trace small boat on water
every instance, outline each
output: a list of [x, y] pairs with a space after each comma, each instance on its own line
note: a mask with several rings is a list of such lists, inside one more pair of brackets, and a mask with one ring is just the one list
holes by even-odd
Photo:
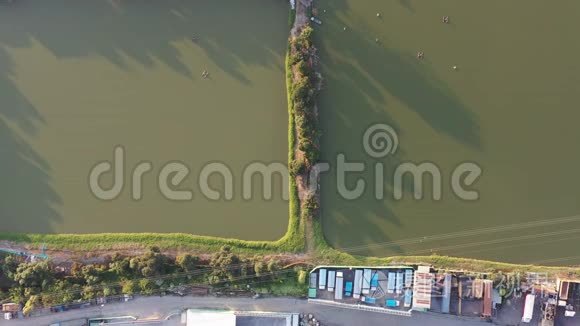
[[322, 25], [322, 21], [319, 19], [315, 17], [311, 17], [311, 21], [319, 25]]

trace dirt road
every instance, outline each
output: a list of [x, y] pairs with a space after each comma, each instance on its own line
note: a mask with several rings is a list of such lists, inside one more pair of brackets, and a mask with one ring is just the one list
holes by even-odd
[[[484, 323], [474, 320], [461, 319], [453, 316], [414, 313], [412, 317], [404, 317], [323, 306], [310, 304], [305, 300], [286, 298], [257, 299], [202, 297], [168, 297], [149, 297], [141, 298], [125, 303], [107, 305], [106, 306], [66, 312], [25, 320], [0, 321], [0, 325], [17, 325], [44, 326], [56, 322], [83, 318], [121, 316], [134, 316], [140, 319], [155, 316], [163, 318], [188, 308], [209, 308], [214, 309], [218, 308], [242, 311], [260, 311], [310, 313], [314, 314], [324, 325], [333, 326], [342, 326], [363, 325], [367, 326], [382, 325], [412, 326], [417, 325], [450, 326], [483, 326]], [[180, 325], [179, 318], [165, 321], [160, 324], [169, 326]]]

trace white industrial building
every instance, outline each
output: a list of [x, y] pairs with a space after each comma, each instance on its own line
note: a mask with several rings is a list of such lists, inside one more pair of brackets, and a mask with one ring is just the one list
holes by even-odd
[[186, 326], [299, 326], [299, 314], [283, 313], [255, 312], [238, 312], [234, 311], [206, 310], [190, 309], [184, 314]]

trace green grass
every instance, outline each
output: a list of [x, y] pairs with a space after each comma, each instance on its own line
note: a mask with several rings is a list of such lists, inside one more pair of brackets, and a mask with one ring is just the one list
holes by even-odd
[[152, 246], [156, 246], [163, 249], [174, 249], [211, 252], [225, 245], [230, 246], [239, 252], [249, 252], [264, 253], [284, 251], [293, 252], [301, 251], [299, 247], [295, 247], [298, 241], [292, 238], [298, 233], [290, 228], [295, 226], [291, 224], [288, 231], [284, 237], [277, 241], [272, 242], [264, 241], [249, 241], [176, 233], [168, 234], [146, 233], [115, 233], [93, 234], [26, 234], [4, 233], [0, 234], [0, 239], [25, 244], [32, 249], [45, 243], [48, 248], [53, 250], [64, 249], [82, 251], [88, 250], [109, 249], [147, 248]]
[[[290, 219], [288, 232], [286, 236], [290, 237], [289, 242], [298, 242], [292, 244], [297, 248], [304, 250], [305, 240], [305, 233], [303, 223], [300, 223], [300, 204], [298, 195], [298, 191], [295, 178], [290, 177], [289, 206], [289, 213]], [[296, 138], [294, 112], [290, 95], [292, 76], [290, 69], [289, 58], [289, 49], [288, 47], [285, 59], [285, 68], [286, 88], [287, 100], [288, 122], [288, 164], [294, 161], [295, 157], [294, 149], [296, 144]], [[294, 12], [292, 9], [290, 13]]]
[[331, 248], [318, 253], [317, 260], [320, 264], [331, 265], [356, 266], [376, 266], [399, 265], [423, 265], [432, 266], [441, 271], [460, 271], [470, 273], [483, 273], [487, 274], [508, 273], [519, 273], [523, 275], [529, 272], [547, 273], [552, 276], [559, 276], [569, 278], [580, 278], [580, 268], [576, 267], [529, 265], [514, 264], [488, 261], [482, 260], [435, 255], [429, 256], [411, 256], [371, 257], [355, 256]]
[[288, 23], [290, 28], [292, 28], [294, 24], [296, 16], [296, 10], [292, 10], [291, 8]]

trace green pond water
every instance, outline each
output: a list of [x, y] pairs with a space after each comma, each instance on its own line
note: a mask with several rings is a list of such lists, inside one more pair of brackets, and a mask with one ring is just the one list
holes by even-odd
[[[240, 193], [242, 168], [253, 161], [287, 163], [287, 117], [284, 70], [284, 59], [288, 34], [288, 4], [283, 1], [233, 1], [176, 1], [29, 0], [0, 4], [0, 231], [55, 233], [142, 232], [178, 232], [256, 240], [274, 240], [283, 236], [288, 224], [288, 205], [276, 191], [272, 200], [243, 200]], [[122, 145], [126, 150], [125, 187], [117, 200], [103, 201], [92, 196], [88, 184], [89, 171], [98, 162], [112, 160], [115, 145]], [[206, 199], [199, 191], [198, 176], [204, 163], [216, 161], [228, 164], [234, 174], [234, 197], [232, 201]], [[192, 172], [177, 189], [193, 189], [193, 200], [181, 202], [169, 201], [158, 190], [157, 177], [162, 166], [168, 161], [182, 161]], [[143, 198], [138, 202], [131, 198], [131, 171], [141, 161], [151, 161], [154, 169], [143, 177]], [[212, 174], [209, 182], [218, 189], [224, 187], [220, 177]], [[111, 174], [100, 179], [104, 187], [112, 184]], [[201, 76], [204, 69], [211, 75], [207, 80]], [[261, 194], [261, 186], [256, 186], [253, 193]], [[278, 177], [274, 183], [279, 190], [281, 182]]]
[[[332, 163], [340, 152], [349, 160], [367, 163], [367, 172], [347, 176], [347, 183], [351, 189], [361, 175], [369, 184], [373, 179], [373, 167], [378, 162], [385, 164], [384, 188], [386, 199], [376, 200], [373, 193], [374, 182], [361, 199], [345, 200], [338, 194], [336, 170], [322, 177], [323, 230], [330, 244], [357, 254], [372, 255], [413, 254], [422, 255], [435, 253], [512, 262], [554, 264], [580, 264], [578, 241], [580, 237], [580, 151], [578, 145], [580, 138], [578, 99], [580, 92], [580, 70], [578, 32], [580, 28], [580, 1], [566, 0], [550, 3], [538, 0], [491, 1], [325, 0], [317, 3], [322, 26], [316, 27], [326, 85], [320, 101], [323, 159]], [[393, 200], [393, 171], [401, 162], [435, 162], [442, 174], [442, 200], [431, 200], [430, 179], [426, 177], [425, 200], [413, 200], [410, 187], [405, 187], [404, 200]], [[362, 140], [365, 129], [376, 122], [393, 126], [399, 136], [399, 147], [395, 154], [373, 160], [364, 151]], [[450, 174], [456, 166], [465, 161], [476, 162], [484, 172], [471, 188], [481, 195], [478, 201], [462, 201], [451, 192]], [[442, 23], [443, 16], [449, 16], [449, 24]], [[416, 58], [419, 51], [424, 53], [424, 59]]]
[[[277, 240], [287, 228], [288, 205], [276, 191], [273, 200], [260, 200], [261, 187], [254, 187], [254, 200], [241, 199], [243, 167], [252, 162], [287, 162], [287, 122], [283, 62], [288, 32], [286, 1], [99, 1], [28, 0], [0, 7], [0, 231], [57, 233], [140, 232], [180, 232], [258, 240]], [[323, 0], [316, 2], [324, 25], [316, 27], [326, 85], [320, 100], [323, 159], [333, 163], [340, 152], [350, 161], [365, 162], [368, 172], [347, 176], [347, 184], [352, 188], [360, 175], [370, 186], [361, 199], [345, 200], [338, 194], [334, 170], [322, 178], [323, 229], [330, 244], [356, 254], [377, 255], [436, 253], [523, 263], [579, 264], [578, 243], [580, 236], [580, 172], [580, 160], [577, 100], [580, 89], [577, 32], [580, 28], [580, 2], [569, 0], [551, 4], [538, 0], [491, 1]], [[412, 200], [411, 188], [406, 183], [404, 200], [393, 200], [393, 169], [403, 162], [434, 162], [442, 172], [442, 200]], [[122, 145], [126, 150], [125, 185], [120, 197], [110, 202], [92, 196], [88, 184], [89, 170], [99, 162], [112, 159], [114, 146]], [[209, 201], [199, 192], [198, 174], [206, 162], [224, 162], [234, 173], [234, 200]], [[157, 188], [157, 176], [163, 164], [180, 160], [192, 170], [179, 189], [193, 189], [194, 200], [179, 202], [166, 200]], [[396, 130], [400, 142], [397, 152], [382, 159], [371, 159], [365, 152], [361, 141], [366, 127], [378, 123], [388, 124]], [[481, 194], [478, 201], [461, 201], [451, 191], [450, 176], [454, 168], [464, 161], [476, 162], [484, 171], [472, 188]], [[131, 199], [131, 169], [144, 160], [153, 163], [153, 170], [143, 177], [143, 197], [139, 202]], [[385, 165], [384, 200], [374, 200], [372, 169], [378, 161]], [[213, 187], [224, 189], [220, 177], [209, 178]], [[104, 187], [113, 183], [111, 174], [101, 179]], [[200, 76], [205, 69], [211, 74], [208, 80]], [[424, 51], [424, 59], [416, 59], [416, 52]], [[276, 177], [274, 187], [279, 190], [282, 182]], [[449, 15], [449, 25], [440, 20]], [[432, 185], [426, 177], [425, 190]]]

